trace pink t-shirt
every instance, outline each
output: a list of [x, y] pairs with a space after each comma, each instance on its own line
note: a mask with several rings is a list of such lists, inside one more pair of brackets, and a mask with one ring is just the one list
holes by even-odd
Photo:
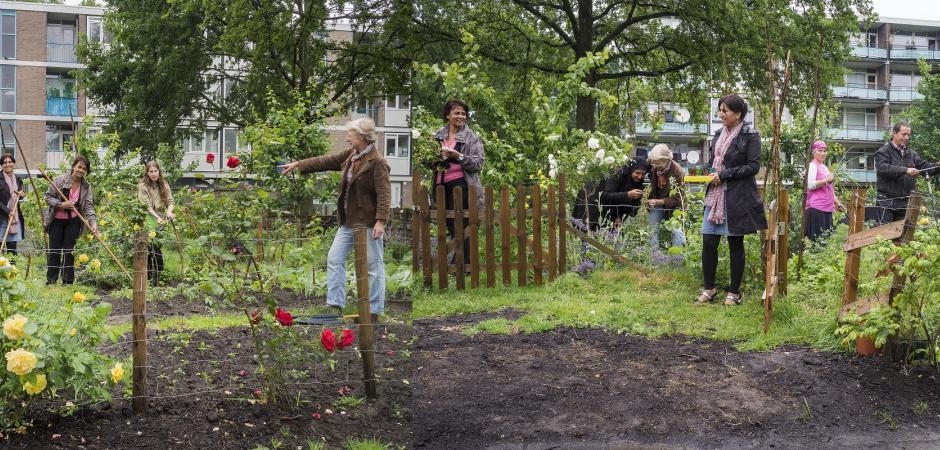
[[[813, 208], [820, 211], [827, 212], [832, 212], [834, 209], [835, 196], [832, 184], [826, 184], [813, 188], [816, 180], [821, 180], [827, 177], [830, 173], [826, 166], [814, 160], [810, 165], [810, 180], [807, 189], [807, 194], [805, 208]], [[814, 171], [815, 173], [815, 178], [811, 178]]]
[[[450, 162], [450, 163], [447, 169], [441, 176], [441, 184], [464, 178], [463, 169], [459, 163]], [[443, 147], [450, 149], [454, 149], [456, 146], [456, 138], [452, 138], [443, 142]]]
[[[70, 210], [60, 209], [57, 208], [54, 218], [58, 219], [62, 219], [67, 220], [74, 216], [74, 210]], [[69, 194], [69, 201], [77, 205], [79, 199], [80, 191], [80, 185], [73, 184], [73, 186]]]

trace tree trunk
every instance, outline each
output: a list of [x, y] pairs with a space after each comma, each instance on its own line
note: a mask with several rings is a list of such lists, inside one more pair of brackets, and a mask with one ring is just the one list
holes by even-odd
[[[578, 23], [579, 29], [575, 36], [576, 45], [575, 55], [578, 60], [588, 54], [593, 48], [594, 28], [593, 1], [579, 1], [578, 6]], [[594, 131], [596, 122], [595, 118], [596, 110], [596, 98], [578, 95], [576, 103], [576, 127], [583, 130]], [[592, 69], [587, 75], [584, 81], [593, 88], [597, 82], [596, 71]]]

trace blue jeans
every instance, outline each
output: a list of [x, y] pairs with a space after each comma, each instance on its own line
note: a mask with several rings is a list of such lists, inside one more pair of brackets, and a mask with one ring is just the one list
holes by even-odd
[[[327, 305], [343, 308], [346, 300], [346, 279], [345, 262], [348, 254], [354, 250], [354, 230], [345, 226], [339, 226], [327, 257]], [[367, 241], [370, 312], [374, 314], [382, 314], [384, 310], [384, 303], [386, 280], [384, 265], [384, 237], [373, 241], [371, 229], [367, 229]]]
[[[659, 250], [659, 237], [660, 225], [665, 219], [666, 209], [661, 206], [656, 206], [649, 211], [648, 220], [649, 231], [651, 235], [651, 245], [654, 251]], [[677, 247], [685, 247], [686, 241], [682, 228], [678, 228], [673, 230], [672, 231], [672, 246]]]

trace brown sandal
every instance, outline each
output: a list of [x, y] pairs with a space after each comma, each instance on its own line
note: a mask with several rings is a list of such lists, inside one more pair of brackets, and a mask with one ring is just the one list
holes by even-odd
[[705, 305], [711, 303], [715, 301], [715, 297], [717, 294], [717, 288], [712, 294], [708, 294], [708, 290], [703, 290], [700, 294], [694, 302], [693, 300], [693, 305]]
[[728, 292], [726, 296], [724, 301], [724, 305], [731, 306], [736, 305], [740, 305], [742, 301], [742, 298], [741, 294], [737, 294]]

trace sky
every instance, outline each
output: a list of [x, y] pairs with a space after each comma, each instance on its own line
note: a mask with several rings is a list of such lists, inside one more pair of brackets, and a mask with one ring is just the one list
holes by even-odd
[[940, 0], [873, 0], [873, 4], [876, 12], [883, 17], [934, 20], [940, 21]]

